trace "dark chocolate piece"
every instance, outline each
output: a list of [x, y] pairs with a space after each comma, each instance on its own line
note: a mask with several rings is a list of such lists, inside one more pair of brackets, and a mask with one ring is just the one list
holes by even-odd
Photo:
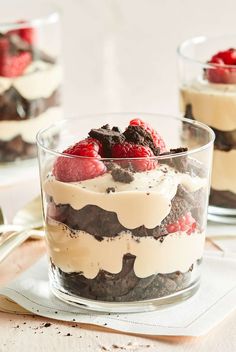
[[105, 125], [105, 129], [104, 126], [101, 128], [97, 129], [93, 129], [89, 132], [89, 136], [98, 140], [102, 143], [105, 156], [106, 157], [111, 157], [111, 149], [113, 145], [118, 143], [122, 143], [126, 140], [125, 139], [124, 135], [119, 132], [109, 129], [109, 125]]
[[160, 154], [160, 148], [157, 148], [154, 143], [152, 138], [151, 134], [144, 129], [140, 126], [134, 126], [130, 125], [125, 131], [124, 133], [123, 133], [126, 139], [126, 141], [136, 144], [147, 146], [151, 149], [156, 156]]

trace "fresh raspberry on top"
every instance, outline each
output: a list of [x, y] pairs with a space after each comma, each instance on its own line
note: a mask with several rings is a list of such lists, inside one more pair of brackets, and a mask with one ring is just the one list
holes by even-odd
[[35, 39], [35, 29], [31, 27], [27, 27], [29, 28], [23, 28], [19, 29], [19, 35], [21, 38], [22, 39], [31, 45], [34, 43]]
[[[121, 144], [115, 144], [112, 148], [112, 157], [115, 158], [141, 158], [143, 159], [135, 160], [130, 160], [129, 159], [128, 164], [132, 164], [131, 165], [135, 171], [143, 171], [150, 170], [154, 168], [156, 164], [155, 160], [149, 160], [150, 157], [154, 157], [154, 155], [152, 151], [149, 147], [140, 145], [133, 144], [126, 142], [125, 142]], [[126, 165], [125, 161], [121, 161], [121, 165], [125, 166], [124, 167], [129, 165]]]
[[[20, 38], [26, 42], [31, 45], [34, 44], [36, 35], [36, 32], [34, 28], [30, 27], [23, 27], [23, 28], [11, 30], [6, 33], [10, 36], [14, 34], [14, 35], [18, 35]], [[20, 24], [23, 24], [27, 22], [23, 20], [21, 20], [17, 22]]]
[[160, 153], [166, 152], [167, 149], [166, 148], [164, 140], [161, 137], [155, 130], [155, 129], [150, 126], [150, 125], [139, 118], [135, 118], [130, 121], [130, 125], [133, 126], [139, 126], [146, 130], [152, 137], [154, 143], [157, 148], [160, 148]]
[[166, 227], [166, 231], [167, 229], [168, 233], [172, 233], [182, 231], [180, 232], [185, 232], [189, 235], [195, 231], [197, 225], [195, 219], [192, 217], [191, 212], [189, 212], [184, 216], [180, 217], [175, 223], [169, 224]]
[[4, 43], [4, 49], [2, 48], [0, 43], [0, 76], [9, 77], [16, 77], [21, 75], [27, 67], [32, 61], [32, 57], [31, 53], [27, 52], [21, 52], [17, 55], [11, 56], [6, 52], [6, 43]]
[[99, 154], [99, 156], [103, 156], [103, 148], [101, 143], [97, 140], [89, 137], [84, 140], [80, 141], [74, 145], [66, 149], [64, 152], [65, 153], [72, 155], [80, 155], [81, 151], [84, 150], [82, 153], [87, 153], [86, 156], [95, 157]]
[[10, 44], [8, 38], [4, 37], [1, 37], [0, 40], [0, 56], [7, 55], [9, 51]]
[[[224, 51], [221, 51], [214, 55], [212, 57], [208, 63], [216, 65], [216, 66], [211, 68], [207, 68], [205, 72], [206, 77], [210, 82], [215, 83], [222, 83], [229, 84], [236, 83], [236, 49], [232, 48], [229, 49]], [[235, 66], [235, 68], [233, 67], [228, 67], [225, 65]]]
[[54, 164], [53, 170], [53, 174], [57, 180], [64, 182], [76, 182], [96, 177], [106, 172], [106, 168], [103, 162], [99, 160], [100, 156], [98, 152], [100, 149], [100, 143], [92, 138], [89, 138], [79, 142], [63, 151], [63, 154], [74, 156], [75, 157], [64, 157], [62, 156], [58, 157]]

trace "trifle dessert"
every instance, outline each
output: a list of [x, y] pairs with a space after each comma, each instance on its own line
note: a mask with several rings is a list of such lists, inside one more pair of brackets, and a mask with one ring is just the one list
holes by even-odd
[[[224, 46], [231, 44], [223, 44], [223, 38], [221, 43], [217, 43], [216, 38], [211, 46], [211, 40], [205, 38], [195, 44], [191, 42], [185, 43], [180, 47], [181, 55], [187, 55], [185, 58], [181, 57], [181, 84], [180, 88], [181, 110], [186, 117], [200, 121], [210, 126], [214, 131], [216, 136], [214, 148], [213, 168], [210, 201], [210, 213], [229, 216], [223, 220], [232, 222], [232, 216], [236, 214], [236, 182], [235, 184], [236, 171], [233, 166], [236, 161], [236, 87], [236, 48]], [[192, 56], [186, 51], [189, 46], [201, 48], [196, 48], [196, 53]], [[199, 62], [199, 60], [205, 60], [205, 62]], [[205, 46], [208, 47], [206, 51]]]
[[[60, 92], [62, 80], [62, 71], [57, 57], [46, 51], [41, 48], [42, 37], [41, 32], [41, 27], [32, 27], [28, 22], [20, 21], [12, 24], [12, 29], [7, 29], [0, 26], [0, 162], [10, 162], [18, 160], [34, 158], [37, 154], [36, 141], [36, 134], [38, 130], [47, 126], [61, 118], [62, 113]], [[51, 27], [55, 24], [47, 24], [45, 19], [43, 30], [50, 36]]]
[[[164, 298], [168, 301], [184, 293], [186, 297], [195, 291], [199, 283], [199, 268], [201, 263], [205, 237], [206, 213], [208, 198], [209, 163], [205, 164], [194, 155], [194, 150], [188, 151], [187, 145], [171, 148], [167, 144], [175, 141], [166, 140], [148, 123], [139, 117], [134, 117], [123, 128], [107, 124], [97, 127], [97, 118], [91, 121], [96, 127], [88, 130], [88, 134], [59, 153], [57, 147], [54, 151], [47, 149], [47, 138], [48, 130], [39, 133], [38, 139], [45, 218], [47, 243], [50, 260], [50, 278], [53, 291], [58, 297], [69, 302], [76, 302], [93, 309], [106, 310], [117, 311], [125, 303], [127, 308], [130, 304], [144, 302], [157, 301]], [[211, 157], [212, 137], [210, 130], [204, 130], [207, 148], [198, 152], [209, 161]], [[179, 134], [183, 121], [179, 118], [173, 121], [173, 128], [176, 123], [176, 135]], [[196, 128], [202, 129], [185, 121], [192, 129], [193, 134], [192, 139], [198, 139]], [[79, 120], [73, 131], [81, 131], [80, 125]], [[63, 138], [68, 141], [68, 136], [66, 131]], [[72, 119], [69, 124], [76, 124]]]

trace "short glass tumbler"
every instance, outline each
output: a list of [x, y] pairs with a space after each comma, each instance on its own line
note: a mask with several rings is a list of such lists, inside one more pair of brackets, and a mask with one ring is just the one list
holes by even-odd
[[0, 163], [2, 167], [19, 161], [31, 159], [37, 157], [36, 135], [39, 130], [48, 126], [62, 117], [61, 96], [62, 76], [61, 59], [61, 41], [60, 20], [58, 12], [48, 4], [26, 0], [23, 4], [17, 0], [8, 0], [2, 9], [0, 16]]
[[236, 158], [236, 66], [208, 63], [213, 56], [220, 51], [224, 51], [230, 48], [235, 48], [236, 35], [227, 35], [229, 36], [211, 37], [198, 37], [187, 40], [180, 45], [178, 49], [179, 77], [180, 108], [185, 117], [197, 120], [206, 124], [214, 130], [216, 136], [214, 145], [212, 177], [209, 204], [209, 219], [215, 221], [229, 223], [236, 223], [236, 167], [235, 169]]
[[[49, 274], [52, 291], [56, 296], [64, 301], [92, 310], [114, 312], [128, 312], [150, 310], [162, 305], [178, 302], [193, 295], [199, 287], [200, 270], [204, 245], [214, 133], [209, 127], [191, 120], [153, 114], [122, 113], [91, 116], [65, 120], [39, 132], [37, 137], [47, 246], [50, 260]], [[71, 156], [62, 153], [65, 149], [86, 137], [92, 128], [98, 128], [107, 124], [120, 127], [124, 132], [133, 117], [139, 117], [152, 125], [165, 140], [168, 152], [156, 157], [144, 158], [102, 158]], [[65, 171], [58, 180], [58, 169], [62, 166]], [[80, 178], [78, 182], [71, 182], [72, 175]], [[59, 130], [59, 139], [51, 138]], [[180, 147], [189, 148], [171, 150]]]

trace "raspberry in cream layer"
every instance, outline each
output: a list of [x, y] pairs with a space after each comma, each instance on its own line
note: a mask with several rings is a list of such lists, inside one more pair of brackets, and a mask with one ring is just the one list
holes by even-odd
[[[66, 291], [85, 298], [109, 301], [129, 301], [155, 298], [169, 295], [189, 286], [196, 276], [202, 255], [205, 237], [203, 229], [207, 199], [207, 181], [195, 160], [184, 156], [183, 162], [178, 163], [176, 158], [157, 161], [149, 157], [171, 153], [185, 153], [185, 147], [168, 153], [161, 137], [142, 122], [136, 120], [123, 133], [116, 127], [112, 129], [107, 125], [99, 129], [91, 130], [88, 138], [63, 151], [67, 157], [59, 156], [43, 185], [47, 205], [46, 218], [48, 247], [52, 265], [52, 274]], [[113, 161], [99, 160], [99, 156], [105, 157], [107, 155], [111, 156]], [[115, 160], [123, 153], [124, 157], [122, 161]], [[135, 161], [127, 158], [141, 158]], [[84, 161], [80, 156], [87, 156]], [[89, 158], [96, 156], [96, 160]]]
[[236, 192], [235, 179], [236, 173], [232, 166], [236, 160], [236, 121], [235, 117], [236, 109], [236, 89], [235, 68], [227, 68], [224, 64], [236, 65], [236, 61], [232, 61], [231, 56], [235, 54], [236, 50], [230, 48], [228, 51], [220, 52], [214, 56], [210, 63], [222, 64], [222, 67], [209, 69], [205, 72], [204, 77], [199, 78], [184, 84], [180, 89], [181, 110], [185, 113], [186, 117], [193, 118], [210, 126], [214, 131], [216, 135], [213, 161], [212, 186], [210, 201], [210, 205], [222, 206], [228, 208], [236, 208]]
[[[62, 80], [62, 71], [61, 67], [54, 58], [39, 50], [33, 40], [29, 42], [21, 36], [21, 32], [13, 32], [9, 31], [0, 37], [0, 162], [6, 162], [21, 159], [28, 159], [36, 156], [36, 135], [39, 130], [58, 120], [62, 117], [60, 91]], [[31, 27], [25, 30], [33, 30]]]

